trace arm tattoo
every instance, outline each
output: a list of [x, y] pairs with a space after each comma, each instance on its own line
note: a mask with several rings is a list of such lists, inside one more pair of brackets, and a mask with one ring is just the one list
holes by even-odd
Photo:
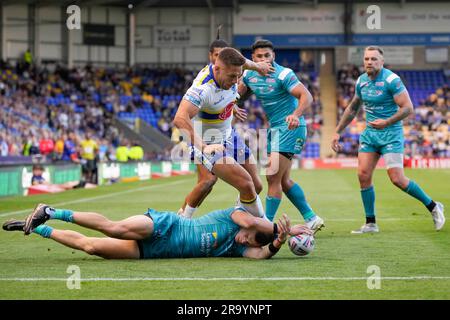
[[391, 125], [406, 118], [411, 114], [413, 110], [412, 107], [401, 107], [394, 115], [387, 119], [387, 122]]
[[336, 129], [336, 132], [339, 133], [347, 127], [347, 126], [354, 118], [357, 114], [359, 110], [361, 105], [361, 101], [358, 98], [354, 97], [345, 110], [339, 123]]

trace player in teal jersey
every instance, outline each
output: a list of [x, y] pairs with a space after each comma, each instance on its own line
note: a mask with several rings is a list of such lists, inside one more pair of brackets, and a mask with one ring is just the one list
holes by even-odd
[[355, 86], [355, 95], [347, 107], [337, 127], [332, 140], [332, 148], [336, 153], [342, 148], [339, 144], [340, 134], [356, 115], [362, 104], [366, 112], [367, 127], [361, 135], [358, 157], [358, 174], [361, 190], [361, 194], [366, 216], [366, 223], [359, 230], [351, 231], [356, 234], [380, 231], [376, 222], [375, 207], [375, 193], [372, 181], [373, 172], [380, 157], [383, 156], [387, 167], [387, 172], [393, 184], [423, 203], [431, 213], [436, 231], [442, 229], [445, 222], [444, 207], [441, 203], [433, 201], [422, 189], [419, 185], [405, 176], [403, 166], [403, 156], [404, 144], [402, 120], [408, 117], [413, 111], [413, 106], [408, 93], [399, 76], [384, 67], [383, 50], [377, 46], [370, 46], [365, 49], [364, 56], [364, 67], [366, 72], [359, 77]]
[[[109, 259], [183, 258], [202, 257], [236, 257], [243, 256], [248, 258], [263, 259], [272, 257], [280, 248], [285, 241], [288, 234], [295, 235], [302, 233], [312, 234], [311, 230], [300, 225], [290, 226], [289, 218], [285, 215], [279, 220], [278, 224], [274, 224], [262, 218], [255, 217], [241, 208], [232, 208], [215, 211], [196, 219], [187, 219], [173, 212], [161, 212], [151, 209], [144, 215], [136, 215], [120, 221], [111, 221], [98, 213], [88, 212], [76, 212], [64, 209], [56, 209], [44, 204], [38, 204], [33, 212], [24, 220], [11, 220], [4, 223], [3, 229], [7, 231], [22, 231], [26, 234], [35, 233], [71, 248], [81, 250], [89, 254]], [[49, 219], [56, 219], [76, 224], [83, 227], [102, 232], [107, 238], [87, 237], [77, 232], [69, 230], [57, 230], [45, 224]]]
[[323, 219], [317, 216], [306, 200], [304, 193], [301, 187], [290, 178], [293, 155], [301, 153], [307, 136], [305, 119], [302, 114], [312, 104], [312, 96], [291, 69], [280, 66], [275, 61], [274, 45], [268, 40], [257, 40], [252, 47], [252, 61], [257, 62], [267, 62], [274, 66], [275, 72], [266, 76], [262, 76], [250, 70], [245, 71], [239, 89], [239, 95], [244, 96], [249, 88], [261, 102], [270, 124], [268, 132], [268, 142], [267, 150], [269, 155], [270, 165], [267, 173], [268, 189], [268, 194], [266, 198], [266, 215], [269, 219], [273, 220], [281, 201], [283, 191], [288, 198], [296, 207], [302, 215], [308, 227], [316, 231], [324, 225]]

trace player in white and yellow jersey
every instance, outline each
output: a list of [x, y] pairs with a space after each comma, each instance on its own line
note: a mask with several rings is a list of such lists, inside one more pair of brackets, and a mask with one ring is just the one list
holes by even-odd
[[[236, 188], [240, 193], [240, 201], [242, 206], [255, 216], [264, 216], [264, 209], [255, 189], [252, 175], [243, 168], [249, 163], [250, 152], [241, 139], [233, 132], [232, 125], [233, 111], [235, 102], [238, 97], [237, 88], [237, 83], [242, 74], [243, 66], [249, 69], [267, 73], [272, 69], [266, 64], [258, 64], [246, 59], [236, 50], [232, 48], [224, 48], [220, 52], [214, 65], [210, 64], [201, 71], [183, 98], [174, 120], [174, 125], [190, 139], [192, 157], [198, 161], [210, 172]], [[255, 162], [253, 162], [254, 170], [254, 176], [258, 178]]]

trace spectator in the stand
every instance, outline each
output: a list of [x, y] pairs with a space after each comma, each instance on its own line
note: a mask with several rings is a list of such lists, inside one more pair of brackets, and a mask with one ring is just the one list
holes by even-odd
[[65, 140], [67, 139], [67, 135], [63, 134], [64, 135], [59, 135], [55, 143], [54, 152], [54, 160], [61, 160], [63, 157], [64, 148]]
[[31, 139], [31, 144], [29, 150], [29, 155], [33, 156], [34, 155], [40, 154], [39, 143], [37, 138], [35, 137], [37, 136], [32, 136]]
[[64, 142], [64, 149], [63, 153], [62, 160], [67, 161], [71, 161], [77, 163], [81, 162], [80, 161], [78, 157], [78, 155], [76, 145], [77, 142], [76, 137], [74, 132], [70, 132], [67, 138]]
[[30, 50], [31, 49], [27, 49], [24, 53], [23, 58], [24, 66], [26, 70], [29, 70], [31, 67], [33, 63], [33, 59], [32, 54]]
[[9, 155], [9, 148], [8, 144], [4, 135], [0, 135], [0, 156], [4, 156], [5, 157]]
[[99, 162], [103, 162], [109, 160], [108, 157], [108, 143], [107, 139], [101, 139], [100, 143], [98, 147], [98, 158]]
[[81, 151], [82, 165], [82, 169], [86, 182], [92, 183], [96, 183], [95, 178], [97, 175], [97, 167], [96, 160], [98, 152], [98, 146], [96, 142], [92, 139], [92, 135], [90, 131], [85, 132], [85, 139], [81, 141], [80, 145]]
[[40, 153], [41, 155], [46, 156], [50, 155], [54, 150], [54, 141], [49, 137], [49, 133], [45, 130], [43, 130], [43, 134], [41, 139], [39, 143], [39, 147]]
[[116, 153], [116, 148], [113, 143], [110, 143], [108, 146], [107, 155], [107, 159], [110, 161], [115, 161], [117, 160]]
[[129, 158], [129, 144], [128, 140], [124, 139], [122, 139], [122, 140], [119, 147], [116, 150], [116, 160], [120, 162], [127, 162]]
[[129, 158], [130, 160], [139, 161], [144, 159], [144, 151], [143, 149], [137, 141], [135, 141], [129, 151]]

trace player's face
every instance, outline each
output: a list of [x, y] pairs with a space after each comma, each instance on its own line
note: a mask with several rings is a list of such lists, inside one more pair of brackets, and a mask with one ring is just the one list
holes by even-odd
[[250, 247], [258, 247], [262, 246], [255, 240], [256, 233], [257, 232], [246, 229], [241, 229], [237, 234], [235, 237], [235, 241], [240, 244]]
[[226, 65], [219, 60], [217, 60], [214, 67], [216, 80], [222, 89], [227, 90], [237, 83], [242, 74], [242, 66]]
[[383, 66], [384, 61], [383, 56], [377, 51], [379, 50], [365, 50], [364, 59], [364, 67], [368, 75], [372, 75], [376, 74], [380, 71]]
[[264, 62], [273, 63], [275, 57], [275, 53], [269, 48], [258, 48], [253, 52], [252, 56], [252, 60], [255, 62]]
[[214, 48], [213, 52], [209, 52], [209, 59], [210, 63], [214, 65], [218, 56], [220, 52], [223, 48]]

